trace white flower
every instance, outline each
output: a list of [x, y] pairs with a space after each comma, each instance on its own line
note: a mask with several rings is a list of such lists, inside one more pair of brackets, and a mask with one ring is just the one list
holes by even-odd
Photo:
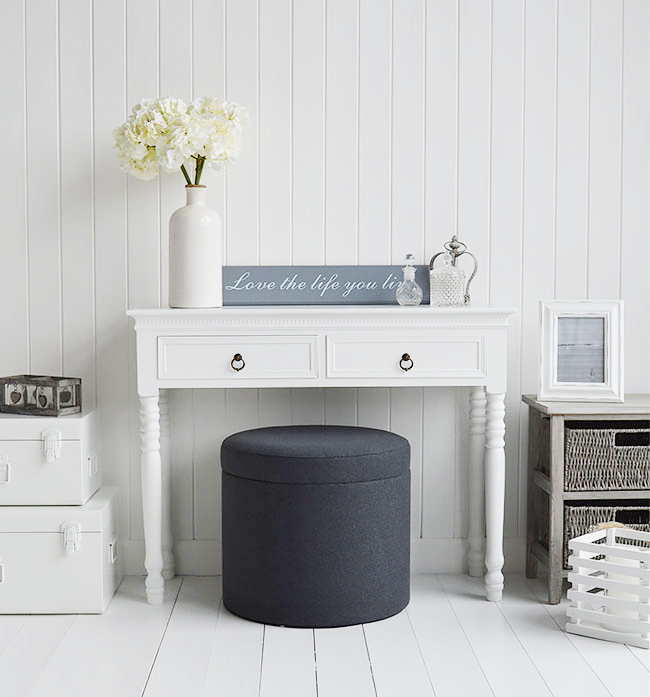
[[205, 97], [194, 100], [189, 107], [180, 99], [166, 97], [157, 100], [144, 99], [135, 105], [129, 118], [122, 126], [114, 131], [115, 144], [121, 168], [138, 178], [149, 179], [156, 177], [159, 166], [169, 172], [177, 171], [192, 158], [198, 163], [203, 159], [215, 168], [231, 163], [240, 154], [242, 130], [248, 122], [248, 114], [245, 108], [236, 103]]

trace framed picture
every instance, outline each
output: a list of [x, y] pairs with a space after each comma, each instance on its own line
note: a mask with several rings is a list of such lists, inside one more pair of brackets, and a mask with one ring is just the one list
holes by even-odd
[[601, 401], [622, 402], [624, 398], [623, 331], [623, 300], [618, 300], [604, 301], [541, 301], [541, 354], [539, 399], [554, 401]]

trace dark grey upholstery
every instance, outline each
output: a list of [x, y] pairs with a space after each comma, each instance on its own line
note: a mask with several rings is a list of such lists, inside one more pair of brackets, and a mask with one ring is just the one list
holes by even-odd
[[333, 627], [370, 622], [396, 614], [409, 603], [410, 492], [409, 441], [393, 433], [367, 428], [335, 426], [286, 426], [245, 431], [228, 437], [221, 449], [222, 479], [223, 605], [238, 616], [269, 624], [302, 627]]

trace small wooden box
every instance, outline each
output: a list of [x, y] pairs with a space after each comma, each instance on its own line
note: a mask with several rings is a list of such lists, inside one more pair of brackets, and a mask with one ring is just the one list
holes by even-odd
[[96, 411], [64, 416], [57, 419], [0, 414], [0, 505], [78, 505], [86, 503], [101, 485], [102, 476], [97, 434]]
[[73, 378], [27, 375], [17, 375], [0, 378], [0, 412], [5, 413], [44, 416], [59, 416], [81, 412], [81, 379]]
[[0, 614], [35, 614], [102, 613], [108, 605], [121, 579], [117, 540], [118, 506], [118, 488], [102, 488], [85, 506], [0, 506]]
[[569, 560], [573, 570], [567, 575], [572, 586], [566, 594], [571, 603], [567, 611], [568, 621], [566, 625], [567, 632], [650, 649], [650, 619], [650, 533], [622, 528], [608, 528], [576, 537], [568, 542], [572, 553]]

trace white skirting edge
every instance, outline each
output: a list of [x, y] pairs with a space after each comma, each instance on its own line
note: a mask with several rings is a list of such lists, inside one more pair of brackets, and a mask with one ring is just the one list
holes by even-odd
[[[411, 542], [411, 569], [413, 573], [448, 573], [453, 574], [466, 573], [467, 569], [466, 554], [467, 544], [464, 539], [418, 539]], [[179, 540], [174, 545], [177, 575], [217, 575], [221, 573], [221, 546], [216, 540], [200, 541]], [[131, 540], [121, 543], [121, 551], [124, 567], [124, 572], [128, 575], [144, 575], [144, 541]], [[518, 538], [506, 538], [504, 542], [505, 564], [504, 571], [510, 573], [522, 573], [525, 567], [525, 540]]]

